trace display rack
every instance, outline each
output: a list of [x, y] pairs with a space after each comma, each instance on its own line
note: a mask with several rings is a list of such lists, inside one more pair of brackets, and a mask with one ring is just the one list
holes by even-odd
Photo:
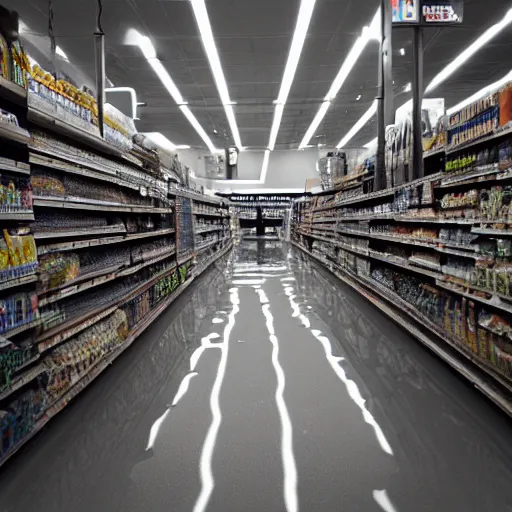
[[0, 221], [4, 230], [0, 247], [4, 268], [0, 270], [0, 291], [4, 311], [0, 320], [0, 428], [0, 465], [10, 457], [106, 368], [202, 273], [232, 248], [229, 208], [226, 202], [169, 184], [162, 169], [154, 167], [154, 163], [111, 144], [87, 128], [81, 120], [74, 126], [72, 115], [63, 120], [40, 108], [40, 100], [33, 101], [32, 93], [1, 78], [0, 83], [0, 107], [16, 113], [19, 127], [1, 125], [0, 173], [3, 188], [14, 198], [0, 206]]
[[[354, 195], [343, 189], [332, 190], [293, 203], [292, 242], [367, 298], [467, 378], [506, 412], [512, 416], [512, 238], [512, 200], [512, 163], [510, 147], [512, 142], [509, 129], [501, 129], [492, 134], [451, 147], [447, 154], [475, 149], [479, 155], [466, 153], [460, 167], [452, 170], [447, 159], [447, 171], [378, 192]], [[488, 144], [499, 144], [494, 149]]]

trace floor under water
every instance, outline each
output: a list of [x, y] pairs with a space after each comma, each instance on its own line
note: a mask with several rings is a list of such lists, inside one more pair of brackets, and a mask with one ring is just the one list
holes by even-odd
[[436, 511], [512, 511], [512, 422], [465, 381], [366, 300], [299, 252], [279, 242], [245, 241], [227, 261], [219, 262], [202, 276], [107, 371], [0, 470], [0, 512], [164, 512], [247, 512]]

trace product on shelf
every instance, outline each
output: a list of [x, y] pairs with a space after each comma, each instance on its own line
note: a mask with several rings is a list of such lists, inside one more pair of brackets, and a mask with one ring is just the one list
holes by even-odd
[[20, 277], [34, 273], [38, 265], [37, 256], [37, 252], [33, 235], [29, 234], [24, 234], [25, 229], [12, 230], [10, 234], [8, 230], [3, 230], [3, 237], [0, 238], [0, 282]]
[[16, 328], [30, 323], [39, 317], [37, 294], [30, 292], [20, 292], [15, 294], [11, 294], [6, 297], [0, 298], [0, 334], [5, 334], [8, 336], [10, 331]]

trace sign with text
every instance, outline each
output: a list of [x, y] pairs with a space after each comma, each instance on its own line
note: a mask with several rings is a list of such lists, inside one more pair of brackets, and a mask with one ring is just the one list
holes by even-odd
[[463, 0], [390, 0], [392, 8], [392, 21], [394, 25], [421, 25], [426, 26], [439, 25], [460, 24], [463, 20]]
[[432, 0], [433, 1], [424, 0], [422, 6], [422, 20], [425, 25], [440, 24], [462, 23], [463, 19], [463, 1], [461, 0], [444, 1]]

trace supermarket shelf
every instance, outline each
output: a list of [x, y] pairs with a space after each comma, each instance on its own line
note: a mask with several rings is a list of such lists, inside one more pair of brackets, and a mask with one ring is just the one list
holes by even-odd
[[195, 210], [192, 211], [193, 215], [201, 216], [220, 217], [228, 217], [228, 215], [220, 213], [208, 213], [202, 212]]
[[222, 202], [220, 199], [218, 199], [197, 193], [180, 189], [173, 189], [169, 190], [169, 194], [175, 196], [188, 198], [201, 203], [210, 204], [217, 206], [220, 206]]
[[[13, 393], [20, 389], [46, 371], [46, 368], [41, 364], [31, 368], [17, 377], [11, 382], [11, 386], [0, 393], [0, 401], [1, 401], [8, 397]], [[38, 359], [34, 358], [32, 362]], [[17, 371], [21, 370], [19, 368]]]
[[26, 100], [27, 96], [27, 90], [21, 86], [15, 83], [0, 76], [0, 97], [18, 104], [24, 104]]
[[[497, 163], [489, 166], [483, 166], [477, 167], [471, 171], [465, 173], [457, 174], [447, 179], [442, 180], [440, 185], [437, 186], [436, 189], [444, 189], [458, 187], [458, 186], [488, 181], [489, 177], [501, 172]], [[485, 180], [481, 180], [480, 178], [486, 178]]]
[[329, 223], [333, 222], [335, 223], [337, 222], [337, 218], [335, 217], [329, 217], [325, 218], [319, 219], [314, 219], [312, 222], [313, 224], [318, 223]]
[[[507, 313], [512, 314], [512, 305], [505, 302], [496, 294], [491, 291], [485, 291], [486, 295], [487, 294], [493, 297], [491, 299], [487, 299], [471, 293], [469, 291], [465, 291], [464, 287], [456, 286], [451, 286], [448, 282], [442, 281], [438, 281], [436, 285], [453, 293], [463, 296], [472, 300], [500, 310]], [[475, 287], [474, 290], [478, 291]], [[468, 290], [472, 288], [468, 288]]]
[[112, 313], [117, 309], [117, 305], [106, 309], [81, 323], [77, 326], [66, 330], [44, 341], [37, 343], [39, 353], [42, 353], [70, 338], [76, 335], [95, 324]]
[[26, 275], [22, 277], [17, 278], [8, 280], [0, 283], [0, 290], [4, 290], [24, 285], [39, 280], [35, 272], [32, 274]]
[[445, 147], [441, 147], [436, 149], [426, 151], [424, 152], [423, 157], [425, 159], [429, 158], [433, 156], [440, 155], [444, 155], [446, 149]]
[[446, 149], [446, 155], [452, 154], [466, 149], [470, 147], [484, 143], [499, 138], [507, 136], [512, 134], [512, 128], [506, 128], [508, 129], [501, 130], [494, 133], [469, 142], [450, 147]]
[[12, 172], [18, 174], [26, 175], [30, 175], [30, 167], [28, 164], [21, 162], [17, 162], [17, 161], [0, 157], [0, 175], [3, 171]]
[[109, 237], [60, 243], [47, 245], [38, 247], [38, 255], [41, 255], [53, 252], [68, 251], [98, 246], [109, 245], [147, 238], [154, 238], [174, 233], [175, 229], [165, 229], [146, 233], [139, 233], [130, 235]]
[[229, 226], [215, 226], [209, 228], [197, 231], [197, 229], [194, 233], [195, 235], [208, 233], [210, 232], [221, 231], [228, 227]]
[[0, 458], [0, 467], [11, 457], [52, 419], [68, 405], [70, 401], [82, 391], [99, 375], [108, 367], [112, 364], [117, 357], [125, 351], [174, 300], [190, 286], [194, 279], [190, 278], [143, 319], [140, 323], [136, 325], [127, 339], [116, 349], [110, 354], [105, 357], [87, 371], [85, 375], [57, 400], [44, 414], [36, 424], [33, 430], [2, 458]]
[[82, 236], [86, 236], [100, 234], [126, 233], [126, 228], [122, 225], [115, 226], [108, 226], [100, 228], [91, 228], [82, 230], [64, 231], [40, 232], [36, 232], [33, 237], [37, 240], [43, 239], [64, 238], [68, 238]]
[[0, 212], [0, 220], [25, 221], [34, 221], [34, 214], [32, 211], [26, 212], [19, 212], [13, 211], [11, 212]]
[[29, 105], [27, 117], [29, 121], [36, 125], [72, 139], [78, 142], [86, 145], [98, 151], [119, 157], [123, 157], [123, 152], [119, 150], [98, 136], [62, 120], [56, 118], [52, 115]]
[[177, 251], [173, 250], [149, 260], [138, 264], [132, 267], [127, 267], [129, 268], [124, 269], [117, 273], [116, 277], [121, 277], [134, 274], [143, 268], [159, 262], [175, 255]]
[[149, 183], [142, 183], [138, 184], [129, 182], [120, 178], [114, 173], [108, 174], [91, 170], [84, 167], [74, 166], [70, 164], [39, 155], [30, 154], [29, 161], [31, 164], [41, 166], [79, 176], [93, 179], [110, 183], [133, 190], [139, 190], [141, 186], [147, 186]]
[[195, 249], [196, 255], [199, 254], [208, 248], [222, 241], [224, 239], [217, 239], [219, 240], [214, 240], [200, 246]]
[[30, 136], [28, 131], [13, 124], [4, 122], [0, 122], [0, 138], [6, 139], [12, 141], [22, 144], [28, 144], [30, 140]]
[[[292, 242], [298, 248], [323, 265], [335, 275], [358, 292], [435, 353], [442, 359], [469, 380], [478, 390], [484, 394], [510, 416], [512, 416], [512, 405], [510, 401], [511, 383], [498, 374], [482, 361], [478, 360], [464, 346], [449, 338], [438, 330], [436, 325], [421, 313], [393, 292], [386, 290], [375, 281], [352, 274], [331, 262], [327, 262], [310, 252], [299, 244]], [[438, 343], [423, 332], [416, 324], [423, 326], [443, 343]], [[408, 319], [401, 314], [401, 311], [406, 312]]]
[[82, 199], [77, 197], [67, 198], [56, 198], [41, 196], [34, 196], [34, 206], [43, 207], [69, 209], [90, 210], [119, 212], [142, 213], [152, 213], [156, 214], [163, 213], [172, 213], [172, 208], [165, 208], [147, 207], [135, 205], [124, 205], [120, 203], [110, 203], [103, 201], [95, 201], [91, 199]]
[[499, 237], [506, 236], [512, 236], [512, 230], [507, 231], [505, 230], [494, 229], [480, 228], [475, 228], [475, 227], [470, 231], [475, 234], [486, 235], [487, 235]]
[[211, 256], [204, 262], [199, 266], [194, 269], [193, 274], [194, 278], [197, 278], [199, 276], [216, 261], [229, 252], [233, 247], [232, 242], [230, 244], [217, 253], [216, 253]]
[[0, 334], [2, 336], [9, 339], [14, 336], [33, 328], [39, 326], [42, 322], [41, 318], [34, 319], [30, 322], [26, 323]]

